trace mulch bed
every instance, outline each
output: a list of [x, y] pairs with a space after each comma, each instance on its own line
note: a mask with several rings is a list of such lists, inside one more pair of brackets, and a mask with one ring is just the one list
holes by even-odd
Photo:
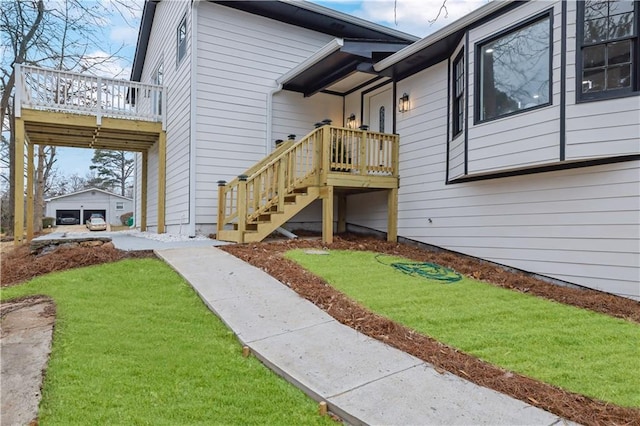
[[[350, 235], [335, 237], [335, 242], [327, 247], [317, 240], [293, 240], [256, 244], [223, 246], [224, 250], [262, 269], [326, 311], [340, 322], [432, 364], [439, 371], [448, 371], [478, 384], [512, 396], [570, 420], [587, 425], [640, 425], [640, 409], [620, 407], [562, 390], [556, 387], [498, 368], [367, 310], [331, 287], [324, 281], [283, 257], [284, 252], [297, 248], [322, 248], [373, 251], [424, 262], [433, 262], [453, 269], [463, 274], [503, 287], [591, 310], [634, 322], [640, 323], [640, 303], [627, 299], [592, 290], [563, 287], [544, 282], [522, 273], [513, 273], [491, 264], [451, 253], [427, 251], [417, 247]], [[0, 269], [2, 286], [14, 285], [47, 273], [132, 258], [155, 257], [152, 251], [128, 252], [115, 249], [111, 243], [96, 247], [61, 246], [47, 254], [33, 255], [27, 246], [21, 246], [10, 252], [2, 255]]]
[[61, 246], [46, 254], [38, 255], [32, 254], [27, 245], [22, 245], [7, 253], [2, 255], [0, 269], [0, 275], [1, 279], [0, 286], [4, 287], [18, 284], [44, 274], [52, 272], [116, 261], [127, 258], [138, 258], [155, 257], [152, 251], [124, 251], [116, 249], [110, 242], [101, 246], [93, 247]]
[[301, 240], [255, 244], [223, 246], [222, 249], [262, 269], [318, 306], [342, 323], [434, 365], [437, 370], [450, 372], [478, 384], [506, 394], [570, 420], [587, 425], [623, 425], [640, 424], [640, 409], [621, 407], [570, 392], [494, 366], [371, 312], [361, 306], [293, 262], [284, 258], [282, 253], [295, 248], [322, 248], [370, 251], [405, 257], [416, 261], [436, 263], [453, 269], [463, 274], [503, 287], [591, 310], [635, 322], [640, 323], [640, 303], [627, 299], [592, 290], [563, 287], [544, 282], [522, 273], [510, 272], [488, 263], [446, 252], [432, 252], [408, 245], [391, 243], [374, 239], [346, 235], [336, 238], [333, 244], [326, 246], [319, 241]]

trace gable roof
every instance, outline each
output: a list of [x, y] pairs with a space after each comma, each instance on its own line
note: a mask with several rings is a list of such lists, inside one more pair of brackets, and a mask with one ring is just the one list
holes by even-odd
[[91, 187], [93, 188], [89, 188], [71, 193], [48, 198], [44, 201], [48, 202], [68, 197], [73, 196], [92, 191], [100, 192], [110, 196], [116, 197], [128, 201], [133, 201], [132, 199], [127, 197], [112, 193], [95, 187]]
[[376, 63], [373, 68], [382, 75], [399, 79], [407, 77], [419, 71], [444, 60], [452, 54], [467, 30], [471, 27], [492, 18], [496, 14], [504, 9], [518, 6], [526, 1], [502, 0], [491, 2], [458, 19], [450, 24]]
[[[355, 17], [332, 9], [302, 0], [226, 1], [209, 0], [210, 2], [276, 20], [285, 23], [324, 33], [339, 38], [367, 40], [371, 41], [408, 44], [420, 40], [418, 37]], [[156, 7], [160, 0], [146, 0], [144, 6], [132, 69], [131, 81], [140, 81], [145, 59]]]

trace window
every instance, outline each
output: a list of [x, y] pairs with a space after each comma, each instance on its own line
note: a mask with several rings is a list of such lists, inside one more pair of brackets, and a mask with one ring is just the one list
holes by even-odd
[[479, 44], [477, 55], [479, 66], [479, 80], [478, 85], [479, 99], [477, 103], [476, 120], [481, 121], [490, 120], [540, 106], [549, 104], [551, 97], [551, 20], [549, 12], [537, 18], [488, 41]]
[[379, 131], [380, 133], [384, 133], [385, 131], [385, 107], [383, 106], [381, 106], [379, 110]]
[[186, 54], [187, 44], [187, 32], [186, 13], [178, 26], [177, 33], [177, 64], [179, 64]]
[[116, 202], [115, 205], [116, 210], [124, 210], [124, 202]]
[[453, 103], [452, 116], [453, 130], [452, 135], [454, 137], [461, 133], [463, 129], [464, 119], [464, 61], [463, 52], [460, 53], [453, 62]]
[[580, 77], [578, 90], [581, 99], [591, 99], [615, 97], [634, 90], [633, 84], [637, 70], [634, 64], [638, 61], [635, 57], [638, 41], [637, 32], [636, 7], [633, 1], [629, 0], [610, 1], [602, 0], [589, 0], [580, 3], [579, 14], [579, 20], [581, 31], [579, 35], [579, 44], [578, 73]]

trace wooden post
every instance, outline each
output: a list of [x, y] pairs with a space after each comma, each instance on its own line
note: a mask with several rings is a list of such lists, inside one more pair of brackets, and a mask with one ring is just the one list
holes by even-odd
[[399, 175], [399, 140], [400, 136], [395, 134], [393, 139], [392, 146], [392, 172], [394, 177], [398, 177]]
[[166, 132], [161, 130], [158, 140], [158, 206], [157, 229], [157, 233], [165, 233], [165, 204], [166, 182]]
[[31, 241], [34, 236], [34, 164], [34, 145], [27, 140], [27, 184], [26, 188], [27, 200], [26, 204], [27, 208], [26, 221], [26, 235], [27, 241]]
[[238, 209], [238, 243], [244, 243], [244, 234], [246, 230], [247, 208], [247, 180], [248, 176], [244, 175], [239, 175], [237, 207]]
[[324, 126], [321, 128], [322, 136], [322, 155], [321, 172], [320, 185], [326, 185], [327, 181], [327, 176], [329, 172], [330, 168], [331, 158], [331, 126]]
[[322, 239], [323, 243], [327, 244], [331, 244], [333, 241], [333, 220], [334, 216], [333, 211], [334, 186], [328, 186], [323, 188], [322, 189], [322, 205], [323, 209], [322, 220]]
[[346, 194], [339, 194], [337, 198], [338, 198], [338, 209], [337, 232], [340, 233], [346, 233], [346, 224], [347, 202], [347, 198]]
[[367, 166], [368, 162], [367, 155], [367, 149], [368, 133], [366, 130], [362, 130], [359, 153], [360, 161], [359, 160], [360, 175], [367, 175]]
[[217, 181], [218, 187], [218, 205], [217, 228], [218, 237], [220, 233], [224, 228], [225, 222], [225, 217], [226, 207], [225, 203], [226, 197], [225, 189], [226, 181], [222, 180]]
[[148, 171], [148, 151], [143, 151], [142, 154], [141, 187], [140, 208], [140, 230], [144, 232], [147, 230], [147, 213]]
[[24, 234], [24, 154], [25, 134], [24, 121], [20, 118], [15, 118], [15, 143], [14, 158], [15, 164], [14, 181], [15, 187], [14, 204], [14, 244], [17, 245], [21, 242]]
[[323, 401], [319, 403], [319, 406], [318, 411], [320, 416], [325, 416], [328, 414], [328, 410], [327, 403], [324, 401]]
[[388, 214], [387, 237], [387, 241], [393, 242], [397, 242], [397, 233], [398, 211], [398, 188], [393, 188], [388, 191]]
[[278, 169], [278, 175], [277, 190], [278, 202], [277, 209], [280, 213], [284, 211], [285, 187], [285, 171], [288, 163], [285, 158], [281, 158], [279, 162]]

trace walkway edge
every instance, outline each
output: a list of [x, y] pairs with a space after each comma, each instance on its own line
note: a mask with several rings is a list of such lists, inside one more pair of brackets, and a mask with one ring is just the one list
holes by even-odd
[[545, 411], [503, 394], [474, 384], [450, 373], [440, 374], [429, 364], [339, 323], [319, 308], [264, 272], [221, 250], [211, 247], [158, 250], [154, 252], [188, 282], [207, 306], [234, 332], [241, 343], [247, 346], [262, 363], [317, 401], [326, 401], [330, 411], [352, 424], [432, 424], [543, 425], [568, 424], [565, 420]]

